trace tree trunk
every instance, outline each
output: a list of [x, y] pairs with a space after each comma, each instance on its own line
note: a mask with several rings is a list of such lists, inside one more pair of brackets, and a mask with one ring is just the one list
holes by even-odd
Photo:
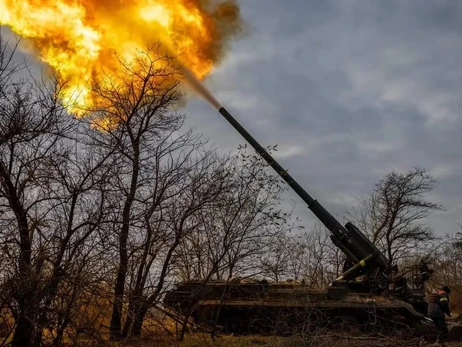
[[128, 262], [126, 256], [120, 263], [116, 283], [114, 293], [114, 297], [113, 310], [111, 318], [110, 329], [110, 335], [111, 339], [120, 338], [121, 336], [121, 331], [122, 313], [124, 293], [125, 285], [125, 281], [127, 269], [127, 264]]
[[178, 339], [181, 343], [184, 339], [184, 337], [187, 331], [187, 326], [189, 321], [190, 315], [190, 311], [189, 308], [185, 315], [183, 321], [179, 338]]
[[114, 339], [122, 337], [121, 331], [122, 325], [122, 312], [126, 277], [128, 266], [128, 259], [127, 244], [129, 233], [130, 214], [132, 205], [135, 197], [139, 174], [139, 151], [136, 147], [133, 162], [133, 171], [131, 180], [130, 191], [125, 202], [122, 217], [122, 226], [119, 237], [119, 265], [114, 292], [114, 300], [110, 326], [110, 338]]
[[28, 347], [33, 346], [34, 340], [34, 329], [36, 321], [34, 302], [35, 291], [34, 291], [31, 262], [32, 247], [29, 232], [29, 225], [26, 212], [22, 204], [15, 186], [7, 169], [2, 165], [0, 165], [0, 175], [3, 187], [8, 194], [8, 199], [9, 205], [15, 215], [20, 239], [20, 251], [18, 263], [19, 275], [16, 284], [20, 292], [16, 294], [19, 310], [18, 318], [16, 327], [12, 342], [12, 347]]
[[34, 323], [35, 319], [34, 314], [33, 303], [31, 299], [27, 299], [20, 300], [23, 301], [19, 304], [20, 310], [19, 317], [17, 322], [16, 327], [12, 341], [12, 347], [34, 347]]
[[127, 316], [125, 322], [124, 327], [122, 331], [122, 337], [128, 337], [130, 334], [131, 336], [130, 332], [133, 321], [133, 317], [135, 314], [134, 310], [135, 302], [134, 304], [135, 299], [133, 298], [131, 298], [129, 303]]
[[135, 318], [133, 324], [132, 333], [131, 335], [135, 337], [140, 337], [144, 320], [149, 308], [147, 304], [141, 306], [137, 311], [136, 309]]
[[56, 333], [56, 337], [54, 343], [55, 346], [61, 346], [63, 341], [64, 335], [64, 330], [67, 326], [67, 324], [64, 324], [59, 326]]

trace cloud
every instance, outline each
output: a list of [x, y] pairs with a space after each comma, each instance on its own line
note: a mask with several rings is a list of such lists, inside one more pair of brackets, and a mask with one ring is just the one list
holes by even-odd
[[[233, 44], [227, 58], [207, 81], [207, 85], [220, 101], [263, 146], [279, 144], [275, 157], [308, 192], [318, 199], [334, 214], [339, 216], [357, 201], [357, 197], [369, 193], [375, 183], [392, 170], [405, 171], [415, 167], [427, 168], [441, 182], [429, 197], [446, 206], [447, 212], [435, 214], [428, 221], [439, 234], [455, 232], [462, 221], [462, 123], [461, 108], [462, 72], [460, 65], [462, 58], [462, 3], [413, 0], [362, 1], [308, 0], [292, 0], [288, 2], [272, 0], [240, 1], [242, 14], [250, 27], [249, 34]], [[196, 127], [222, 151], [233, 150], [245, 141], [209, 104], [198, 98], [193, 98], [185, 108], [189, 124]], [[317, 220], [292, 191], [286, 196], [298, 202], [296, 212], [310, 225]]]
[[272, 156], [276, 159], [285, 159], [297, 156], [304, 153], [304, 147], [293, 145], [291, 146], [284, 146], [281, 150], [281, 148], [276, 151]]
[[[371, 191], [375, 183], [391, 170], [404, 171], [417, 167], [427, 168], [441, 182], [431, 196], [447, 207], [448, 213], [435, 215], [428, 220], [440, 235], [458, 230], [462, 201], [462, 137], [460, 133], [462, 126], [460, 91], [462, 87], [460, 63], [462, 56], [462, 24], [458, 15], [462, 14], [462, 4], [395, 0], [380, 2], [348, 1], [291, 1], [290, 5], [278, 1], [256, 0], [242, 3], [242, 14], [252, 26], [251, 34], [235, 44], [226, 62], [216, 72], [209, 84], [219, 99], [262, 145], [277, 145], [282, 150], [278, 159], [304, 187], [338, 216], [356, 202], [356, 198]], [[192, 121], [221, 148], [232, 148], [245, 141], [207, 105], [196, 102], [188, 111]], [[295, 194], [289, 193], [289, 197], [300, 203], [297, 210], [308, 223], [314, 222], [313, 216]]]

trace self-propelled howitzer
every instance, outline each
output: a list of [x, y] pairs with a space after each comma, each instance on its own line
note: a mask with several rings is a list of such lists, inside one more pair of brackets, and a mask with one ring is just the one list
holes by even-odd
[[300, 197], [314, 214], [326, 227], [331, 233], [330, 237], [333, 242], [347, 257], [343, 274], [327, 288], [312, 289], [303, 283], [272, 283], [267, 281], [231, 279], [231, 281], [193, 280], [180, 283], [165, 295], [164, 304], [169, 308], [193, 318], [196, 324], [209, 326], [220, 325], [229, 333], [265, 331], [277, 331], [280, 324], [297, 328], [309, 321], [315, 321], [322, 325], [326, 322], [335, 322], [332, 317], [349, 317], [358, 323], [375, 324], [378, 316], [385, 315], [388, 321], [413, 318], [416, 322], [424, 318], [426, 307], [424, 289], [419, 270], [414, 267], [410, 272], [410, 282], [404, 275], [407, 271], [401, 271], [399, 275], [396, 266], [392, 266], [384, 255], [356, 226], [349, 222], [344, 226], [316, 200], [309, 195], [294, 179], [233, 117], [225, 108], [221, 107], [219, 112], [244, 138]]
[[346, 256], [349, 263], [352, 264], [343, 275], [336, 280], [334, 284], [350, 280], [360, 275], [364, 275], [367, 280], [363, 282], [362, 289], [375, 292], [383, 290], [388, 286], [391, 270], [388, 259], [384, 255], [356, 226], [349, 222], [344, 226], [325, 209], [317, 200], [310, 196], [280, 164], [247, 132], [225, 108], [221, 107], [219, 110], [220, 113], [266, 161], [297, 194], [306, 203], [308, 207], [314, 214], [326, 227], [331, 233], [330, 237], [333, 242]]

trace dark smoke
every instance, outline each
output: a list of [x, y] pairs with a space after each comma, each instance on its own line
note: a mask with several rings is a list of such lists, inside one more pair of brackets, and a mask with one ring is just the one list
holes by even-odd
[[188, 69], [184, 68], [183, 70], [183, 74], [185, 78], [185, 82], [197, 93], [201, 96], [213, 106], [218, 110], [222, 107], [220, 104], [211, 93], [205, 86], [201, 81], [199, 81], [193, 73]]

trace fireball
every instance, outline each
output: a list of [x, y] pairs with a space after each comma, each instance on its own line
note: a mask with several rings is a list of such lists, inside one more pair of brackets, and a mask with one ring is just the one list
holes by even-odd
[[[121, 61], [136, 62], [138, 55], [148, 47], [160, 42], [166, 52], [191, 71], [202, 81], [222, 59], [228, 40], [239, 30], [240, 22], [239, 7], [231, 0], [76, 0], [0, 0], [0, 24], [7, 26], [31, 43], [37, 58], [52, 68], [62, 85], [61, 97], [69, 112], [78, 115], [83, 111], [97, 105], [98, 99], [91, 86], [100, 84], [107, 75], [117, 75], [121, 68]], [[158, 64], [166, 64], [160, 58]]]

